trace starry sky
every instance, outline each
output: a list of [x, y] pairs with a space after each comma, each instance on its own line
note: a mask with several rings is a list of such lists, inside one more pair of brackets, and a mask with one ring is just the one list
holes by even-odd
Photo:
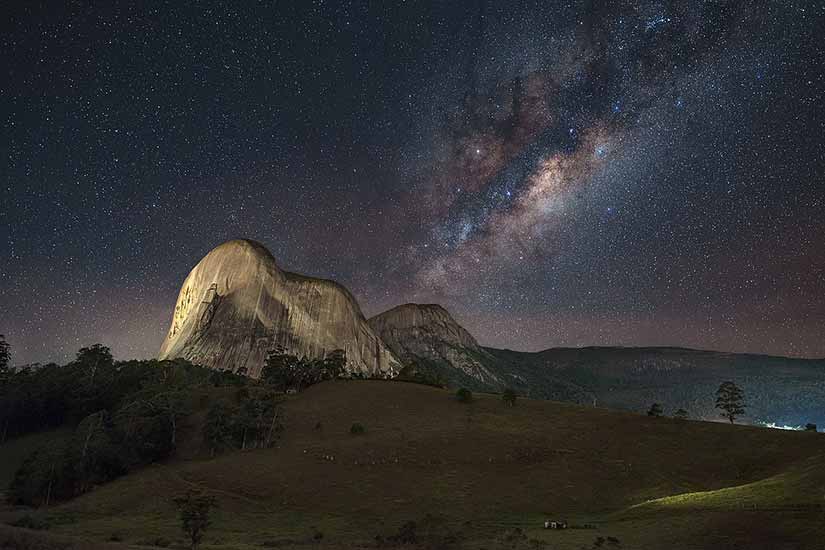
[[291, 2], [6, 3], [0, 29], [0, 155], [0, 330], [12, 346], [14, 363], [64, 361], [81, 346], [102, 341], [120, 358], [152, 357], [167, 332], [180, 284], [199, 258], [226, 239], [245, 237], [265, 244], [283, 269], [337, 280], [353, 291], [367, 317], [406, 301], [442, 303], [482, 344], [524, 350], [590, 345], [668, 345], [808, 357], [825, 357], [825, 74], [821, 37], [825, 8], [813, 2], [657, 1], [593, 2], [341, 2], [308, 0]]

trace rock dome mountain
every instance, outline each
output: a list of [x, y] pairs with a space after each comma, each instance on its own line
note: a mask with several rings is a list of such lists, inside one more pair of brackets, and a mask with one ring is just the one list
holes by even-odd
[[495, 362], [494, 358], [482, 348], [471, 334], [454, 320], [449, 312], [438, 304], [421, 304], [408, 303], [393, 308], [369, 319], [368, 322], [375, 332], [407, 368], [425, 372], [453, 385], [462, 384], [482, 389], [502, 388], [503, 384], [500, 376], [488, 367], [489, 363]]
[[193, 268], [182, 285], [176, 304], [170, 329], [159, 351], [158, 359], [182, 358], [216, 369], [245, 370], [251, 377], [259, 376], [269, 350], [280, 345], [293, 355], [319, 358], [338, 348], [346, 352], [348, 370], [376, 376], [392, 377], [401, 369], [401, 364], [368, 325], [356, 301], [349, 291], [335, 282], [305, 276], [281, 270], [268, 250], [261, 244], [248, 240], [232, 240], [215, 247]]
[[308, 277], [281, 270], [265, 247], [250, 240], [234, 240], [214, 248], [193, 268], [181, 288], [170, 328], [159, 352], [159, 359], [183, 358], [215, 369], [245, 370], [250, 376], [259, 377], [268, 351], [279, 345], [294, 355], [319, 358], [338, 348], [346, 351], [349, 371], [390, 378], [401, 374], [440, 380], [451, 388], [464, 387], [477, 391], [500, 391], [508, 386], [523, 396], [644, 412], [654, 401], [662, 404], [668, 413], [682, 407], [695, 419], [720, 419], [714, 405], [716, 387], [724, 380], [733, 380], [745, 390], [748, 406], [745, 421], [797, 425], [807, 422], [825, 424], [825, 360], [810, 360], [668, 348], [559, 348], [536, 352], [524, 352], [484, 347], [443, 308], [436, 304], [403, 304], [366, 320], [351, 292], [335, 282]]

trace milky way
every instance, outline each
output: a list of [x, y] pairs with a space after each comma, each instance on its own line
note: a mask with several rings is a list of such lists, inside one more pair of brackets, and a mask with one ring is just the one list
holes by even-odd
[[521, 349], [590, 345], [672, 345], [800, 356], [825, 356], [825, 183], [822, 50], [816, 34], [825, 21], [825, 9], [809, 3], [684, 2], [502, 3], [481, 0], [463, 4], [315, 2], [132, 8], [10, 6], [0, 37], [2, 71], [3, 174], [0, 330], [11, 344], [17, 362], [63, 360], [79, 347], [101, 340], [121, 358], [155, 355], [168, 324], [179, 285], [198, 259], [223, 240], [244, 236], [264, 243], [285, 269], [338, 280], [354, 292], [367, 316], [406, 301], [440, 302], [484, 344]]

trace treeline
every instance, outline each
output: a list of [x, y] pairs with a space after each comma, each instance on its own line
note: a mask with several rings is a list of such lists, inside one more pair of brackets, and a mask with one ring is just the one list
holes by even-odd
[[212, 456], [218, 453], [237, 449], [241, 450], [271, 447], [283, 429], [283, 412], [279, 406], [279, 397], [268, 390], [257, 396], [242, 388], [235, 394], [235, 400], [221, 399], [212, 404], [207, 413], [203, 431], [203, 439]]
[[134, 469], [170, 456], [176, 449], [180, 420], [191, 412], [195, 404], [196, 388], [245, 383], [244, 378], [195, 366], [185, 361], [137, 361], [115, 362], [108, 348], [100, 345], [80, 349], [74, 361], [62, 366], [52, 364], [13, 370], [4, 368], [0, 397], [3, 438], [59, 427], [74, 427], [65, 437], [58, 436], [28, 457], [16, 473], [8, 491], [8, 498], [15, 503], [39, 506], [72, 498]]
[[344, 375], [347, 360], [344, 350], [334, 350], [322, 359], [299, 358], [286, 352], [285, 348], [279, 346], [269, 352], [261, 376], [261, 381], [280, 391], [299, 391], [319, 382], [338, 378]]
[[[6, 439], [48, 429], [67, 428], [72, 430], [30, 455], [16, 473], [8, 492], [9, 499], [16, 503], [40, 506], [72, 498], [134, 469], [170, 457], [177, 447], [182, 420], [197, 410], [208, 407], [201, 434], [205, 448], [213, 455], [230, 450], [264, 448], [273, 445], [283, 429], [282, 393], [300, 390], [321, 381], [345, 375], [346, 357], [343, 351], [335, 351], [323, 359], [296, 358], [280, 347], [270, 352], [260, 381], [247, 378], [244, 372], [218, 371], [194, 365], [185, 360], [163, 361], [114, 361], [109, 348], [98, 344], [79, 350], [75, 359], [66, 365], [36, 365], [18, 369], [9, 368], [9, 348], [0, 335], [0, 443]], [[226, 388], [219, 392], [210, 388]]]
[[208, 385], [244, 384], [244, 378], [229, 373], [216, 371], [196, 366], [184, 360], [166, 361], [151, 360], [115, 362], [108, 347], [97, 344], [79, 350], [75, 360], [65, 365], [34, 365], [18, 369], [3, 368], [0, 377], [0, 443], [11, 437], [67, 425], [74, 426], [88, 416], [102, 410], [113, 412], [129, 404], [132, 415], [176, 408], [183, 392], [192, 387]]

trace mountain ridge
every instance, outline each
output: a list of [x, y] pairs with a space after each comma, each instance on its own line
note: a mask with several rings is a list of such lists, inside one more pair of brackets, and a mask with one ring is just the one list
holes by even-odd
[[159, 359], [180, 357], [214, 368], [245, 372], [252, 377], [259, 377], [267, 352], [278, 345], [297, 356], [321, 357], [338, 348], [346, 351], [350, 371], [378, 377], [405, 377], [475, 390], [499, 392], [508, 387], [525, 396], [629, 410], [645, 410], [654, 402], [662, 403], [667, 412], [683, 407], [694, 418], [719, 420], [714, 405], [716, 387], [724, 380], [733, 380], [744, 388], [749, 399], [747, 421], [797, 425], [812, 422], [825, 425], [825, 360], [781, 357], [668, 346], [631, 347], [623, 346], [555, 347], [531, 353], [483, 346], [440, 304], [404, 303], [366, 319], [351, 291], [337, 282], [282, 270], [265, 246], [250, 240], [232, 240], [215, 247], [191, 270], [181, 288], [170, 328], [159, 353]]

